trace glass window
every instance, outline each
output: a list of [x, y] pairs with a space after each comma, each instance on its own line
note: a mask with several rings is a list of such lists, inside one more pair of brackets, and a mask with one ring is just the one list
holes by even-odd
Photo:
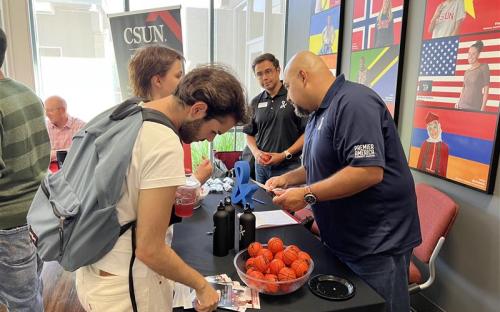
[[[42, 99], [55, 94], [59, 95], [67, 100], [69, 113], [86, 121], [105, 109], [120, 102], [121, 96], [109, 24], [108, 14], [120, 13], [124, 11], [124, 1], [108, 0], [33, 0], [38, 61], [38, 93]], [[251, 69], [251, 64], [254, 58], [264, 52], [274, 53], [283, 63], [284, 44], [285, 0], [215, 0], [214, 5], [215, 52], [214, 60], [219, 63], [224, 63], [230, 66], [245, 86], [250, 100], [262, 90]], [[154, 9], [181, 5], [183, 45], [187, 71], [200, 64], [208, 63], [210, 59], [209, 39], [210, 37], [209, 0], [129, 0], [130, 11]], [[234, 150], [242, 150], [246, 144], [240, 126], [231, 131], [215, 139], [213, 149], [221, 151]], [[196, 167], [203, 157], [207, 157], [210, 149], [208, 142], [192, 143], [193, 167]]]
[[34, 0], [33, 5], [35, 24], [38, 70], [37, 91], [42, 100], [51, 95], [59, 95], [66, 99], [69, 113], [74, 116], [87, 121], [100, 112], [120, 102], [121, 98], [108, 19], [107, 14], [123, 12], [123, 1], [105, 0]]
[[[244, 84], [248, 93], [249, 101], [262, 90], [252, 71], [251, 65], [255, 57], [266, 52], [273, 53], [282, 63], [284, 54], [285, 0], [228, 0], [221, 3], [215, 10], [215, 54], [214, 58], [216, 62], [228, 64], [235, 70], [238, 77]], [[241, 126], [234, 130], [214, 139], [214, 149], [218, 151], [241, 150], [246, 146], [245, 137], [241, 130]]]
[[209, 63], [209, 0], [130, 0], [130, 11], [157, 9], [177, 6], [181, 6], [181, 22], [183, 42], [183, 54], [186, 60], [186, 72], [200, 64], [205, 64]]

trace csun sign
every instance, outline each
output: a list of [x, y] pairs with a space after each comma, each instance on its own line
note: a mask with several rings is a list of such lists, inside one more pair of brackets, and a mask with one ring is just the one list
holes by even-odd
[[124, 41], [128, 44], [155, 43], [162, 43], [167, 41], [164, 35], [164, 25], [150, 25], [147, 26], [128, 27], [124, 29], [123, 34]]

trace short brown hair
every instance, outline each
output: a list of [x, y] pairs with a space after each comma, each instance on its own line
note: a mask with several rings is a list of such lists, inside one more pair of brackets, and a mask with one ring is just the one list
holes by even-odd
[[196, 68], [189, 72], [180, 82], [174, 92], [173, 95], [185, 105], [192, 105], [199, 101], [206, 103], [208, 106], [206, 120], [215, 118], [224, 117], [229, 115], [233, 116], [237, 124], [243, 124], [248, 122], [246, 107], [246, 95], [243, 87], [236, 77], [231, 73], [227, 67], [220, 65], [204, 65]]
[[162, 45], [154, 44], [156, 45], [149, 45], [138, 49], [131, 59], [128, 65], [129, 79], [132, 89], [134, 95], [148, 99], [150, 98], [151, 86], [151, 78], [156, 75], [162, 76], [167, 72], [168, 72], [176, 60], [184, 61], [184, 57], [178, 52], [172, 49]]

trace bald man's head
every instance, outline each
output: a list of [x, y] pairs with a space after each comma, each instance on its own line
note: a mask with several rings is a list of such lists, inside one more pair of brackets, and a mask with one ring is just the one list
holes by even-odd
[[45, 110], [47, 117], [50, 121], [52, 123], [58, 127], [63, 127], [66, 123], [68, 119], [67, 112], [67, 103], [62, 97], [54, 95], [56, 96], [51, 96], [47, 98], [44, 102]]
[[325, 95], [335, 78], [323, 60], [318, 56], [308, 51], [304, 51], [298, 53], [292, 57], [285, 68], [285, 75], [284, 84], [288, 91], [288, 98], [293, 102], [297, 112], [301, 115], [306, 115], [318, 109]]

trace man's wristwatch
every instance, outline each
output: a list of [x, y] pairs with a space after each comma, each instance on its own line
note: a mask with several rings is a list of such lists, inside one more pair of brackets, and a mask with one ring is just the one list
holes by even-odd
[[287, 150], [286, 149], [283, 153], [285, 154], [285, 159], [289, 160], [290, 159], [294, 156]]
[[315, 204], [317, 200], [316, 196], [312, 193], [310, 186], [306, 186], [306, 192], [304, 196], [304, 200], [307, 204], [311, 205]]

